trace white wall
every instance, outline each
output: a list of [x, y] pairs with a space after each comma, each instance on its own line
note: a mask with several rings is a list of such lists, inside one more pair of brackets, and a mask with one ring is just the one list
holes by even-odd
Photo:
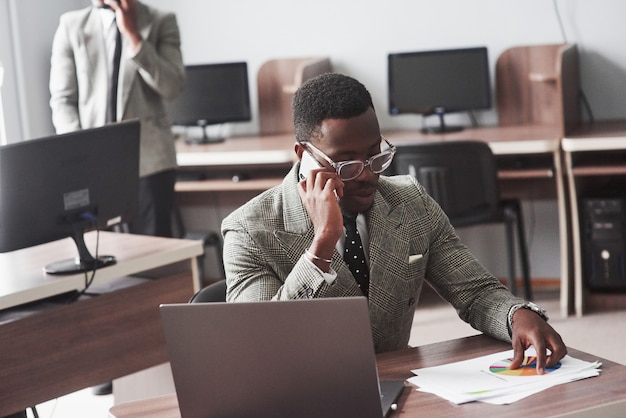
[[[22, 138], [21, 125], [19, 119], [17, 86], [15, 82], [15, 76], [13, 56], [13, 47], [11, 31], [12, 26], [11, 22], [9, 5], [7, 0], [0, 0], [0, 61], [3, 67], [3, 81], [0, 92], [3, 105], [4, 118], [6, 121], [5, 132], [8, 138]], [[17, 121], [17, 123], [11, 123], [11, 121]]]
[[[270, 58], [329, 55], [336, 70], [357, 77], [371, 90], [383, 128], [421, 126], [420, 116], [389, 116], [387, 111], [386, 62], [388, 52], [487, 45], [489, 49], [492, 72], [498, 55], [506, 48], [521, 45], [564, 42], [555, 8], [560, 10], [567, 41], [577, 43], [581, 53], [582, 86], [597, 119], [626, 118], [626, 84], [620, 81], [626, 77], [626, 50], [623, 46], [626, 30], [623, 20], [626, 15], [626, 3], [622, 0], [439, 0], [435, 1], [415, 0], [320, 0], [313, 2], [293, 0], [212, 0], [144, 0], [150, 5], [177, 12], [182, 34], [184, 61], [191, 64], [219, 61], [248, 60], [252, 79], [262, 63]], [[495, 123], [497, 117], [494, 111], [478, 113], [480, 123]], [[238, 124], [235, 128], [245, 132], [255, 132], [257, 121], [250, 124]], [[256, 91], [255, 79], [251, 81], [252, 93]]]
[[53, 35], [62, 12], [90, 5], [90, 0], [0, 0], [0, 60], [5, 68], [4, 84], [2, 89], [8, 142], [45, 136], [53, 133], [50, 110], [48, 104], [49, 97], [48, 82], [50, 67], [50, 53]]
[[[330, 56], [335, 69], [360, 79], [371, 90], [383, 128], [421, 126], [420, 116], [392, 116], [387, 115], [386, 58], [388, 52], [486, 45], [489, 49], [492, 72], [498, 55], [505, 49], [517, 45], [561, 42], [565, 40], [577, 43], [581, 53], [582, 88], [590, 103], [596, 119], [613, 119], [626, 117], [626, 83], [621, 82], [626, 76], [626, 26], [622, 23], [626, 12], [624, 0], [386, 0], [320, 0], [313, 2], [298, 0], [144, 0], [147, 4], [176, 12], [181, 29], [185, 62], [190, 64], [238, 60], [249, 62], [253, 100], [256, 112], [256, 72], [262, 63], [270, 58], [322, 55]], [[49, 52], [55, 28], [61, 12], [89, 5], [91, 0], [0, 0], [0, 61], [5, 65], [5, 82], [3, 93], [9, 140], [17, 140], [52, 134], [48, 99]], [[234, 133], [255, 133], [259, 122], [254, 122], [232, 125]], [[496, 123], [495, 111], [477, 112], [479, 123]], [[557, 6], [565, 29], [562, 35], [556, 13]], [[466, 117], [460, 114], [461, 123], [467, 123]]]
[[[263, 62], [271, 58], [329, 55], [336, 70], [354, 76], [370, 89], [383, 128], [413, 128], [421, 125], [420, 116], [392, 116], [387, 115], [386, 56], [390, 52], [486, 45], [489, 49], [492, 72], [498, 56], [504, 49], [519, 45], [571, 42], [577, 43], [580, 51], [582, 88], [590, 103], [596, 119], [626, 118], [626, 49], [623, 44], [626, 37], [626, 3], [622, 0], [442, 0], [315, 0], [144, 0], [147, 4], [176, 12], [181, 29], [184, 61], [189, 64], [243, 60], [248, 61], [251, 80], [251, 92], [256, 113], [256, 72]], [[6, 70], [3, 92], [9, 141], [42, 136], [52, 133], [48, 103], [49, 50], [60, 13], [90, 4], [90, 0], [0, 0], [0, 59]], [[557, 234], [554, 227], [557, 215], [555, 201], [525, 202], [525, 214], [534, 216], [535, 223], [528, 222], [532, 241], [531, 251], [533, 275], [537, 277], [559, 277]], [[492, 259], [490, 252], [500, 251], [502, 246], [482, 248], [484, 237], [499, 233], [481, 231], [462, 234], [472, 248], [476, 248], [479, 258]], [[233, 124], [233, 133], [256, 133], [258, 125], [256, 119], [250, 123]], [[488, 124], [497, 122], [495, 111], [477, 112], [479, 122]], [[504, 265], [488, 261], [486, 265], [497, 274], [504, 274]], [[562, 34], [556, 12], [557, 7], [561, 14], [564, 30]], [[469, 122], [461, 114], [459, 123]]]

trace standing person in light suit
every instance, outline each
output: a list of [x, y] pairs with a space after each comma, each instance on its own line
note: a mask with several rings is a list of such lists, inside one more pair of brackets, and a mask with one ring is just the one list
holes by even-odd
[[[53, 42], [51, 61], [50, 85], [52, 118], [57, 133], [96, 127], [117, 121], [138, 118], [141, 122], [139, 215], [129, 226], [130, 232], [148, 235], [171, 236], [171, 215], [173, 207], [176, 159], [171, 123], [166, 113], [164, 100], [172, 100], [182, 91], [185, 76], [180, 45], [180, 33], [175, 15], [149, 7], [136, 0], [92, 0], [92, 6], [63, 14]], [[116, 33], [119, 28], [121, 47], [116, 93], [110, 93]]]

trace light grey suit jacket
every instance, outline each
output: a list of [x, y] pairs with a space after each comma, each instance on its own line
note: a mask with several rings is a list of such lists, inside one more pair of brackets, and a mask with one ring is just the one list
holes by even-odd
[[[140, 177], [176, 167], [176, 158], [170, 122], [166, 114], [163, 99], [171, 100], [179, 94], [184, 84], [184, 68], [180, 47], [180, 35], [175, 14], [162, 12], [137, 2], [137, 24], [144, 41], [138, 53], [131, 59], [127, 44], [123, 44], [118, 95], [117, 120], [140, 118], [141, 124]], [[91, 6], [84, 9], [68, 12], [62, 15], [54, 38], [51, 59], [50, 87], [53, 124], [58, 133], [105, 125], [106, 117], [108, 84], [107, 65], [107, 56], [101, 19], [96, 8]]]
[[[369, 292], [369, 311], [376, 352], [399, 349], [407, 347], [414, 313], [423, 283], [427, 280], [441, 296], [455, 307], [461, 318], [480, 331], [509, 342], [507, 315], [511, 306], [522, 301], [514, 296], [481, 266], [459, 239], [445, 214], [412, 176], [381, 177], [373, 205], [366, 214], [369, 239], [370, 285]], [[333, 285], [327, 284], [321, 273], [302, 257], [314, 237], [313, 227], [297, 191], [297, 173], [300, 164], [296, 164], [281, 184], [263, 193], [229, 215], [222, 224], [224, 239], [224, 258], [228, 287], [228, 301], [278, 300], [319, 297], [362, 296], [340, 253], [334, 252], [331, 267], [338, 273]]]

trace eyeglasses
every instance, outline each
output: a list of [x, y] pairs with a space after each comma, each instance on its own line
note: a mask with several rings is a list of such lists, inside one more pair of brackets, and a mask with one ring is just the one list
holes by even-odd
[[364, 161], [355, 160], [336, 162], [332, 160], [324, 153], [309, 142], [306, 143], [306, 147], [312, 150], [325, 160], [331, 166], [335, 169], [339, 177], [343, 181], [349, 181], [358, 177], [363, 171], [366, 166], [375, 174], [379, 174], [389, 167], [396, 152], [396, 147], [390, 143], [387, 139], [381, 136], [381, 142], [384, 141], [388, 148], [380, 153], [375, 155]]

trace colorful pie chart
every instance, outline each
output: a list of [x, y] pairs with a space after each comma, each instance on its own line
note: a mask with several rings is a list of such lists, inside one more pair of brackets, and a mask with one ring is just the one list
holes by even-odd
[[[509, 358], [501, 360], [491, 365], [489, 369], [492, 373], [501, 375], [512, 376], [537, 376], [536, 365], [537, 356], [525, 356], [522, 365], [516, 369], [509, 369], [510, 365], [513, 361], [513, 358]], [[560, 362], [553, 366], [545, 369], [547, 373], [553, 372], [561, 367], [561, 363]]]

